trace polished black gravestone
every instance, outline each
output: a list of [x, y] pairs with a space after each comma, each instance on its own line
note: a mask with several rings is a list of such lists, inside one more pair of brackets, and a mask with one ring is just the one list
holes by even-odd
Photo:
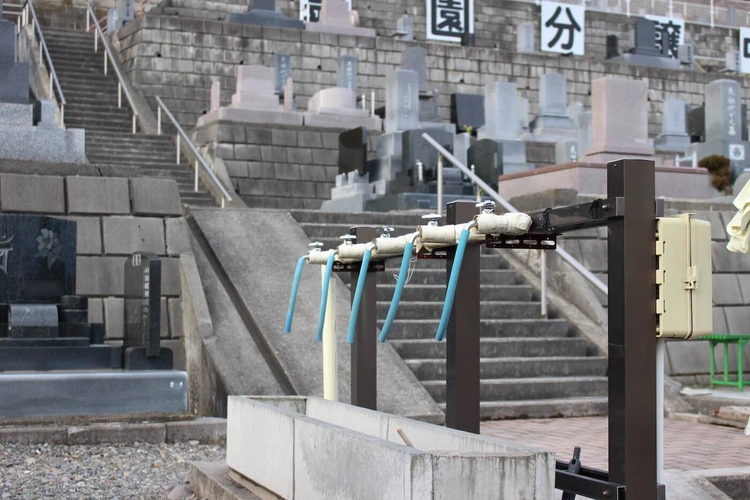
[[338, 162], [339, 170], [339, 174], [346, 174], [355, 170], [360, 176], [364, 176], [367, 171], [367, 144], [368, 138], [367, 129], [363, 127], [358, 127], [339, 134], [339, 158]]
[[703, 105], [690, 110], [687, 115], [687, 124], [688, 134], [690, 137], [691, 143], [696, 142], [701, 142], [705, 141], [705, 106]]
[[75, 295], [76, 255], [76, 222], [36, 215], [0, 215], [0, 371], [32, 371], [113, 368], [121, 367], [121, 351], [119, 347], [104, 345], [104, 325], [93, 325], [88, 322], [88, 298]]
[[275, 0], [254, 0], [252, 11], [245, 13], [235, 13], [229, 14], [227, 21], [232, 22], [246, 24], [286, 28], [305, 29], [305, 25], [304, 21], [287, 18], [281, 11], [276, 8]]
[[171, 350], [160, 346], [161, 311], [160, 307], [161, 291], [161, 261], [157, 256], [146, 254], [134, 254], [125, 263], [124, 339], [123, 368], [127, 370], [171, 370], [173, 366], [173, 354]]
[[501, 143], [490, 139], [483, 139], [478, 141], [468, 149], [468, 161], [470, 166], [474, 166], [476, 175], [496, 191], [498, 188], [498, 177], [503, 174], [503, 157], [502, 153], [503, 147]]
[[458, 132], [465, 132], [469, 126], [472, 130], [472, 135], [476, 135], [478, 129], [485, 125], [484, 104], [484, 96], [480, 95], [460, 94], [453, 94], [451, 97], [451, 122], [455, 124]]
[[2, 3], [0, 3], [0, 103], [29, 104], [29, 64], [16, 62], [17, 56], [17, 25], [2, 18]]

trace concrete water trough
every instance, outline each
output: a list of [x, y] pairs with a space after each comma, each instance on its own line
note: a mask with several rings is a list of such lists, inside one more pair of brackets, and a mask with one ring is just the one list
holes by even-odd
[[554, 496], [555, 454], [514, 443], [454, 430], [435, 425], [313, 397], [264, 397], [230, 396], [228, 404], [227, 464], [232, 471], [286, 500], [386, 499], [393, 500], [491, 500], [551, 500]]

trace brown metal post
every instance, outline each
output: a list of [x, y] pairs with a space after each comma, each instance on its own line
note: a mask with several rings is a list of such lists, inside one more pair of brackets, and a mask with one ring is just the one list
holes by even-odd
[[[470, 244], [466, 249], [457, 286], [453, 307], [446, 333], [446, 407], [446, 423], [448, 427], [478, 434], [480, 430], [480, 281], [480, 245]], [[478, 212], [474, 202], [458, 201], [447, 204], [447, 224], [458, 224], [470, 221]], [[447, 275], [449, 278], [455, 255], [455, 247], [448, 250], [447, 267]]]
[[655, 205], [655, 162], [643, 160], [620, 160], [608, 164], [608, 199], [617, 199], [617, 217], [608, 221], [609, 296], [608, 319], [609, 331], [609, 480], [626, 486], [627, 499], [657, 500], [656, 455], [656, 288], [655, 284], [656, 266], [655, 243], [656, 222]]
[[[364, 286], [357, 318], [357, 323], [354, 342], [351, 351], [351, 403], [356, 406], [376, 410], [377, 394], [377, 294], [375, 273], [369, 273]], [[377, 230], [373, 227], [360, 226], [351, 228], [351, 233], [357, 237], [355, 243], [368, 243], [377, 237]], [[351, 293], [353, 301], [359, 272], [351, 272]], [[364, 268], [361, 272], [367, 272]]]

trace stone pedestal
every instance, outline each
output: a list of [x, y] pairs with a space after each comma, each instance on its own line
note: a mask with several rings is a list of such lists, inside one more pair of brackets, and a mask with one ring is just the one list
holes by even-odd
[[567, 83], [564, 75], [559, 73], [547, 73], [540, 78], [540, 108], [539, 113], [531, 123], [530, 128], [534, 141], [541, 142], [555, 143], [561, 140], [573, 137], [575, 133], [575, 124], [568, 114], [567, 109]]
[[690, 139], [687, 133], [686, 122], [686, 103], [678, 99], [669, 99], [664, 102], [664, 106], [662, 116], [662, 133], [658, 136], [654, 142], [654, 146], [657, 151], [664, 152], [672, 152], [682, 154], [690, 144]]
[[250, 12], [241, 14], [231, 13], [226, 17], [229, 22], [255, 25], [297, 29], [304, 30], [306, 25], [303, 21], [288, 18], [275, 7], [275, 0], [254, 0], [253, 8]]
[[349, 129], [359, 127], [364, 127], [370, 130], [382, 130], [382, 120], [376, 116], [371, 116], [367, 110], [358, 109], [356, 100], [357, 96], [352, 89], [335, 87], [318, 91], [310, 100], [308, 104], [308, 112], [304, 113], [304, 124], [308, 126], [341, 129]]
[[350, 11], [346, 0], [323, 0], [318, 22], [309, 23], [305, 26], [307, 31], [320, 32], [354, 36], [372, 37], [376, 37], [376, 30], [371, 28], [366, 28], [360, 27], [353, 23], [353, 19], [358, 19], [357, 11]]
[[[20, 63], [16, 62], [17, 52], [17, 28], [15, 24], [0, 18], [0, 103], [8, 103], [29, 104], [29, 65], [26, 63]], [[0, 6], [0, 15], [2, 10]]]

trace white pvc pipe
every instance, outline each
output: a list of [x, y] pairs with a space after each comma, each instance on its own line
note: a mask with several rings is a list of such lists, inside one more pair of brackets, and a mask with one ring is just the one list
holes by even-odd
[[656, 343], [656, 440], [656, 458], [657, 482], [664, 485], [664, 369], [665, 341], [657, 338]]
[[443, 198], [443, 157], [441, 154], [438, 159], [437, 168], [437, 208], [436, 213], [442, 216]]
[[[337, 350], [335, 328], [335, 313], [333, 287], [332, 285], [328, 287], [328, 293], [323, 333], [323, 367], [324, 389], [324, 399], [332, 401], [338, 401], [337, 360]], [[325, 266], [321, 266], [321, 284], [325, 279]]]

